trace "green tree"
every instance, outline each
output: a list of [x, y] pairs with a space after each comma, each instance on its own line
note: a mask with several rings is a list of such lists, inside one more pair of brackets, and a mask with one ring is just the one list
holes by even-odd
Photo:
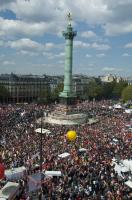
[[0, 86], [0, 101], [3, 102], [7, 102], [7, 98], [9, 97], [9, 92], [5, 86], [1, 85]]
[[112, 96], [115, 98], [121, 98], [121, 95], [124, 88], [128, 85], [127, 82], [123, 81], [118, 82], [120, 83], [116, 83], [114, 87], [112, 92]]
[[132, 100], [132, 85], [128, 85], [130, 86], [125, 87], [122, 92], [122, 97], [123, 101], [125, 101]]
[[102, 87], [103, 89], [102, 95], [104, 97], [102, 98], [109, 99], [113, 97], [112, 94], [114, 88], [116, 83], [114, 80], [113, 82], [103, 83]]
[[47, 103], [50, 99], [51, 91], [50, 93], [50, 88], [48, 87], [46, 87], [42, 90], [41, 90], [38, 100], [39, 103]]
[[54, 101], [59, 99], [59, 96], [60, 92], [64, 91], [63, 90], [63, 83], [59, 83], [51, 93], [51, 100]]
[[84, 94], [87, 98], [91, 99], [96, 98], [101, 98], [103, 90], [102, 91], [102, 86], [99, 84], [94, 80], [92, 80], [92, 82], [91, 80], [87, 86], [86, 86]]

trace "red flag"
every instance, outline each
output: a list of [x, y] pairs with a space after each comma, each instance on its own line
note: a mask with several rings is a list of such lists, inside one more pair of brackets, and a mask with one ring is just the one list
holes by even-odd
[[5, 168], [3, 164], [1, 162], [0, 165], [0, 179], [3, 179], [4, 177]]

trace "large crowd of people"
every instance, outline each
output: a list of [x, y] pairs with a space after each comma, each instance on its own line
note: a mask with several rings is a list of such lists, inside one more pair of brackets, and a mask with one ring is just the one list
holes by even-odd
[[[115, 159], [117, 163], [124, 159], [132, 160], [132, 134], [127, 125], [132, 123], [130, 114], [124, 113], [124, 109], [112, 109], [113, 101], [94, 101], [90, 102], [86, 101], [77, 104], [78, 111], [87, 112], [89, 116], [96, 117], [98, 122], [90, 125], [86, 124], [74, 126], [66, 126], [43, 123], [43, 128], [50, 130], [51, 134], [47, 135], [43, 135], [43, 152], [42, 156], [43, 162], [43, 171], [48, 170], [61, 171], [62, 175], [58, 177], [43, 178], [40, 189], [37, 192], [39, 200], [39, 194], [42, 194], [43, 199], [48, 200], [110, 200], [127, 200], [132, 198], [132, 189], [126, 185], [125, 182], [132, 177], [131, 171], [124, 173], [120, 177], [117, 171], [115, 171], [115, 166], [112, 160]], [[40, 158], [39, 154], [40, 150], [40, 134], [36, 133], [35, 130], [39, 125], [35, 121], [42, 115], [42, 111], [52, 111], [53, 107], [54, 106], [30, 104], [25, 105], [0, 105], [0, 148], [1, 162], [3, 162], [6, 169], [17, 168], [15, 167], [26, 166], [26, 174], [19, 181], [22, 189], [19, 199], [24, 200], [29, 199], [33, 199], [32, 194], [29, 190], [28, 186], [29, 178], [32, 174], [39, 172]], [[77, 139], [71, 142], [67, 140], [66, 136], [67, 130], [75, 130], [77, 133]], [[57, 156], [65, 152], [67, 152], [71, 155], [62, 159]], [[85, 149], [84, 151], [80, 151], [81, 148]], [[7, 180], [5, 176], [5, 184]]]

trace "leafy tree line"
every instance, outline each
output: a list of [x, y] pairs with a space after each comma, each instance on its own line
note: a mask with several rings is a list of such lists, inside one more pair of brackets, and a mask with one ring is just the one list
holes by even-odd
[[0, 102], [7, 102], [7, 98], [9, 97], [9, 92], [6, 87], [5, 87], [2, 85], [0, 85]]
[[39, 101], [37, 102], [42, 103], [47, 103], [57, 101], [59, 100], [59, 94], [63, 89], [63, 85], [64, 84], [60, 83], [52, 90], [49, 88], [45, 88], [41, 93], [39, 97]]
[[[125, 81], [119, 81], [118, 83], [115, 81], [106, 83], [102, 83], [100, 80], [100, 79], [97, 78], [89, 82], [84, 88], [84, 90], [83, 95], [78, 95], [78, 98], [87, 99], [91, 100], [94, 99], [100, 100], [103, 99], [115, 99], [117, 100], [122, 98], [124, 101], [131, 100], [132, 100], [132, 86], [128, 86], [128, 83]], [[59, 94], [63, 89], [63, 84], [58, 84], [55, 89], [51, 92], [49, 92], [48, 101], [58, 101], [59, 99]], [[44, 95], [47, 96], [47, 94]]]
[[[118, 83], [115, 81], [111, 82], [103, 83], [98, 79], [94, 79], [96, 80], [90, 81], [85, 90], [85, 96], [89, 99], [93, 99], [93, 98], [101, 100], [99, 99], [119, 99], [123, 97], [123, 101], [124, 99], [125, 101], [124, 97], [126, 94], [123, 96], [122, 95], [122, 94], [124, 90], [128, 85], [128, 83], [124, 81], [119, 81]], [[128, 97], [132, 98], [132, 93], [131, 96]]]
[[122, 98], [124, 101], [128, 101], [131, 100], [132, 102], [132, 85], [130, 85], [126, 87], [125, 88], [122, 93]]
[[[103, 83], [99, 80], [101, 79], [96, 78], [88, 83], [84, 88], [83, 95], [78, 95], [78, 98], [83, 99], [88, 99], [90, 100], [95, 99], [99, 100], [104, 99], [118, 99], [122, 98], [124, 101], [131, 100], [132, 100], [132, 85], [128, 86], [128, 83], [124, 81], [121, 81], [117, 83], [116, 81], [105, 83]], [[52, 90], [48, 88], [44, 88], [44, 89], [40, 94], [38, 100], [39, 103], [47, 103], [57, 101], [59, 101], [59, 94], [63, 89], [63, 85], [64, 84], [60, 83]], [[0, 85], [0, 102], [7, 102], [7, 98], [9, 98], [9, 93], [7, 89], [2, 85]]]

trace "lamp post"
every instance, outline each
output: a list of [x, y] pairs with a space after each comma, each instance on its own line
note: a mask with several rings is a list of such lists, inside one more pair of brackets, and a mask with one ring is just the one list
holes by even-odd
[[43, 112], [42, 110], [41, 112], [41, 122], [40, 126], [41, 130], [40, 133], [40, 178], [41, 188], [41, 192], [39, 198], [40, 196], [40, 200], [42, 200], [42, 183], [43, 179], [42, 168], [43, 159], [42, 155], [43, 147], [43, 139], [42, 141], [43, 137], [43, 120], [42, 122], [43, 118], [43, 115], [44, 117]]
[[[43, 179], [42, 170], [43, 156], [42, 157], [43, 149], [43, 115], [44, 117], [42, 109], [39, 113], [40, 117], [39, 115], [40, 119], [40, 128], [38, 128], [34, 131], [39, 134], [40, 137], [39, 138], [40, 141], [38, 142], [40, 143], [39, 146], [39, 155], [40, 157], [39, 162], [40, 174], [40, 178], [41, 190], [42, 188], [42, 183]], [[39, 194], [39, 199], [42, 200], [42, 190]], [[36, 111], [34, 115], [35, 117], [36, 120]]]
[[[44, 112], [41, 112], [40, 121], [40, 128], [38, 128], [34, 131], [40, 134], [40, 144], [39, 148], [40, 160], [40, 176], [41, 186], [42, 188], [43, 175], [42, 170], [43, 156], [43, 135], [47, 135], [51, 134], [50, 130], [46, 129], [43, 129], [43, 117], [46, 117], [46, 112], [42, 113]], [[42, 200], [42, 191], [39, 196], [40, 199]]]
[[[36, 129], [36, 132], [40, 134], [40, 144], [39, 148], [40, 158], [40, 176], [41, 190], [42, 188], [43, 175], [42, 170], [43, 156], [43, 136], [44, 132], [43, 129], [44, 131], [43, 126], [43, 117], [45, 116], [45, 112], [44, 114], [42, 110], [41, 112], [40, 115], [41, 113], [40, 118], [40, 129]], [[42, 190], [39, 197], [41, 200], [42, 200]]]
[[41, 179], [42, 181], [42, 146], [43, 148], [42, 144], [43, 140], [42, 142], [42, 133], [43, 135], [42, 130], [43, 127], [42, 126], [43, 126], [42, 121], [42, 115], [41, 117], [41, 127], [40, 138], [40, 167]]

